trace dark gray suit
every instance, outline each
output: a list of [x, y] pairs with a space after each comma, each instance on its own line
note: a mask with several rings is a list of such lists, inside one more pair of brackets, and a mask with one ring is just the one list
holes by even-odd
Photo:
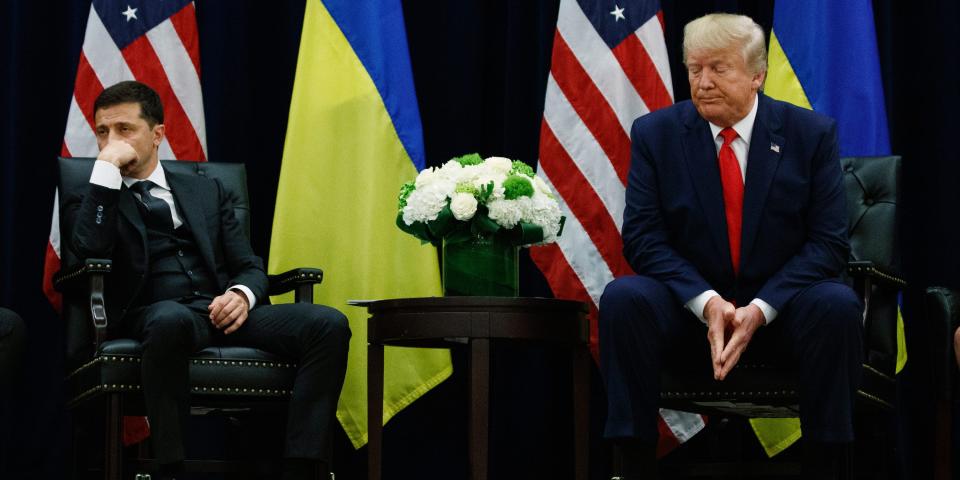
[[[233, 213], [232, 202], [218, 180], [165, 172], [182, 224], [173, 235], [145, 223], [137, 200], [127, 188], [116, 190], [92, 184], [84, 194], [64, 199], [62, 215], [69, 229], [63, 237], [74, 258], [112, 258], [114, 270], [107, 280], [108, 317], [115, 319], [111, 335], [141, 339], [143, 346], [142, 380], [149, 418], [160, 464], [183, 460], [183, 430], [189, 411], [188, 355], [211, 345], [233, 345], [254, 347], [298, 360], [300, 365], [290, 405], [285, 452], [286, 457], [326, 460], [329, 454], [328, 436], [345, 373], [350, 333], [346, 318], [338, 311], [318, 304], [266, 305], [267, 280], [262, 260], [253, 253], [245, 233]], [[235, 284], [248, 287], [258, 301], [244, 326], [228, 336], [211, 324], [206, 309], [212, 299]], [[158, 275], [158, 261], [175, 269], [164, 267], [164, 275]]]

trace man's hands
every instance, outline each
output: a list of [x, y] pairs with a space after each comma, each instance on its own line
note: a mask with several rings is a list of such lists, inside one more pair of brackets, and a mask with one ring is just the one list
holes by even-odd
[[756, 305], [750, 304], [744, 307], [738, 308], [718, 295], [711, 298], [704, 307], [704, 317], [708, 326], [707, 336], [710, 346], [715, 380], [723, 380], [736, 364], [750, 341], [753, 334], [765, 321], [762, 311]]
[[208, 307], [210, 313], [209, 318], [216, 328], [221, 329], [225, 329], [223, 334], [229, 334], [240, 328], [245, 322], [248, 316], [249, 305], [246, 297], [243, 293], [232, 290], [228, 290], [226, 293], [214, 298]]
[[120, 140], [110, 140], [100, 151], [97, 159], [109, 162], [119, 168], [122, 173], [126, 171], [126, 167], [136, 163], [139, 159], [139, 156], [135, 149], [127, 142]]

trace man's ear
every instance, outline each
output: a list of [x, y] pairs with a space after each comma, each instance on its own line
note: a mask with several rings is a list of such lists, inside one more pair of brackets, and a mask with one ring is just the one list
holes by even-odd
[[754, 91], [760, 90], [763, 86], [765, 80], [766, 70], [762, 70], [753, 76], [751, 83], [751, 87], [752, 85]]
[[153, 129], [153, 133], [154, 137], [153, 142], [156, 147], [158, 147], [162, 141], [165, 135], [165, 128], [164, 124], [156, 124]]

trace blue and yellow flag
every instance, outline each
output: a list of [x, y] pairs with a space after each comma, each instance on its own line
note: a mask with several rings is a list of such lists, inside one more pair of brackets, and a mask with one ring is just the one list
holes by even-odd
[[[891, 154], [871, 0], [850, 0], [839, 2], [827, 0], [789, 1], [776, 1], [768, 55], [768, 69], [764, 91], [769, 96], [828, 115], [837, 121], [841, 156], [874, 156]], [[792, 419], [750, 419], [753, 429], [768, 455], [777, 455], [801, 437], [800, 420]], [[898, 311], [898, 373], [906, 361], [906, 351], [903, 340], [903, 325]]]
[[[316, 301], [338, 308], [349, 317], [352, 334], [347, 375], [337, 415], [353, 445], [358, 448], [367, 442], [366, 383], [367, 311], [346, 305], [347, 300], [441, 295], [437, 251], [396, 228], [397, 198], [401, 184], [414, 178], [425, 162], [421, 125], [414, 87], [400, 0], [363, 1], [341, 0], [308, 0], [306, 9], [283, 154], [269, 260], [269, 272], [276, 273], [298, 266], [317, 266], [325, 271], [325, 282], [315, 289]], [[449, 350], [386, 348], [385, 357], [384, 422], [453, 373]]]
[[767, 77], [764, 92], [770, 96], [825, 114], [837, 120], [841, 156], [890, 155], [890, 145], [871, 0], [852, 0], [844, 1], [816, 0], [812, 1], [777, 1], [774, 8], [773, 30], [771, 34]]

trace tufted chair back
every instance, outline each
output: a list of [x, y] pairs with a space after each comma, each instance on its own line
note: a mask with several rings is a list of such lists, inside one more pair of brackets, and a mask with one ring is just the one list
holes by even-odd
[[868, 260], [887, 270], [898, 271], [900, 266], [897, 216], [900, 192], [898, 186], [900, 175], [901, 159], [898, 155], [884, 157], [853, 157], [841, 159], [850, 220], [849, 231], [852, 261]]
[[[901, 156], [884, 156], [880, 157], [854, 157], [841, 159], [847, 198], [847, 206], [850, 218], [851, 269], [856, 270], [862, 264], [880, 274], [900, 279], [899, 218]], [[855, 285], [865, 302], [864, 325], [865, 364], [863, 369], [859, 394], [869, 404], [891, 409], [896, 394], [894, 378], [898, 354], [897, 328], [900, 285], [882, 282], [868, 282]]]

